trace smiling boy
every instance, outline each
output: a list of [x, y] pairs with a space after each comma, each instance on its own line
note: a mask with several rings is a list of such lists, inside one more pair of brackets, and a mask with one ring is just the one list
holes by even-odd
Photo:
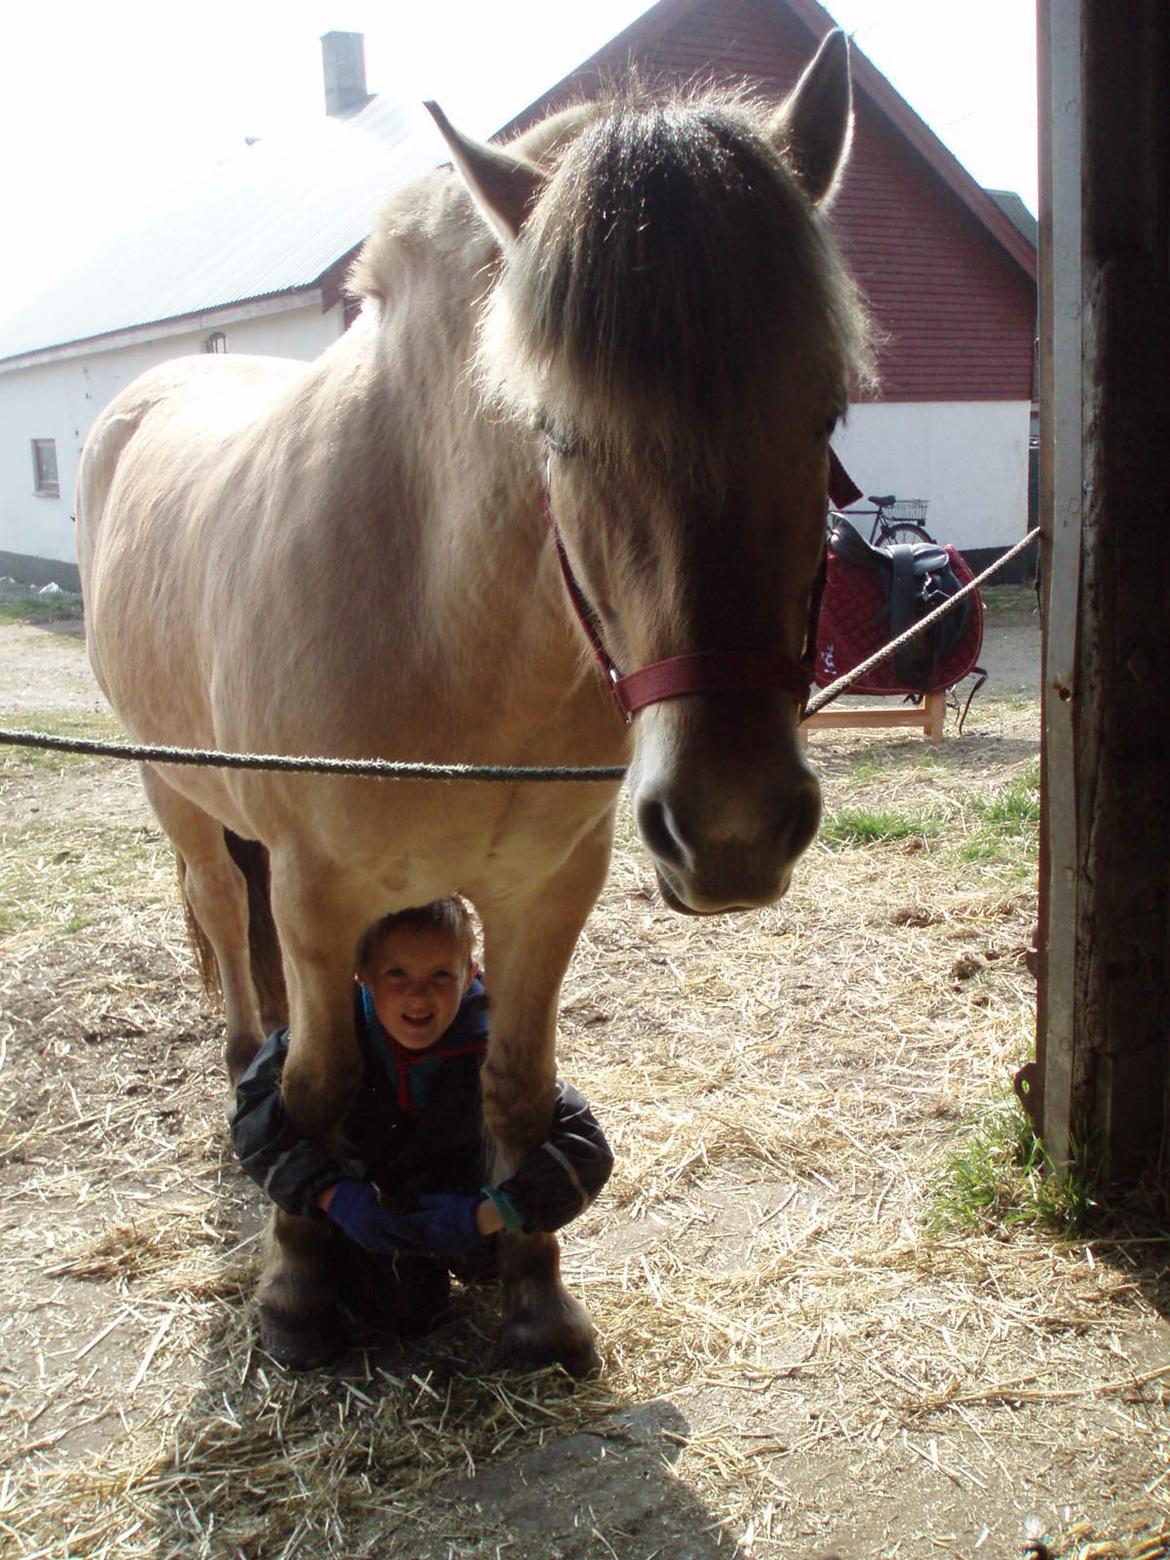
[[356, 954], [355, 1026], [363, 1063], [362, 1081], [332, 1145], [298, 1137], [283, 1107], [280, 1085], [288, 1049], [287, 1028], [271, 1035], [238, 1086], [230, 1131], [241, 1165], [279, 1207], [294, 1215], [328, 1219], [336, 1238], [338, 1305], [330, 1327], [317, 1321], [302, 1347], [287, 1319], [261, 1313], [261, 1341], [284, 1363], [295, 1366], [321, 1363], [343, 1345], [353, 1324], [371, 1324], [402, 1333], [423, 1331], [441, 1319], [448, 1302], [451, 1275], [488, 1278], [494, 1269], [494, 1234], [502, 1230], [557, 1230], [590, 1205], [609, 1177], [613, 1155], [587, 1103], [570, 1085], [557, 1081], [550, 1137], [524, 1157], [513, 1176], [498, 1187], [488, 1187], [479, 1072], [488, 1044], [487, 997], [476, 966], [471, 918], [462, 900], [450, 898], [383, 917], [365, 931]]

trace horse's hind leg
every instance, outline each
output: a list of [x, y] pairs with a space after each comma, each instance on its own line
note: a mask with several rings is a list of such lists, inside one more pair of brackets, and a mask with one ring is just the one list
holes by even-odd
[[[206, 987], [218, 986], [222, 995], [226, 1024], [225, 1064], [233, 1087], [255, 1056], [263, 1037], [262, 1022], [252, 978], [249, 946], [247, 881], [230, 854], [222, 824], [171, 787], [151, 765], [142, 765], [141, 772], [146, 795], [160, 823], [179, 855], [181, 886], [195, 929], [207, 943], [197, 948]], [[206, 956], [208, 946], [215, 962]]]
[[[492, 1011], [489, 1051], [483, 1070], [485, 1120], [496, 1147], [496, 1179], [505, 1179], [525, 1153], [546, 1140], [550, 1127], [555, 1081], [555, 1029], [560, 984], [587, 916], [604, 882], [612, 836], [612, 814], [607, 814], [556, 874], [530, 894], [477, 904], [484, 923], [485, 962]], [[560, 1278], [558, 1241], [553, 1234], [499, 1236], [499, 1270], [502, 1305], [501, 1352], [526, 1368], [560, 1362], [574, 1377], [592, 1373], [599, 1365], [592, 1325], [583, 1306], [566, 1290]]]

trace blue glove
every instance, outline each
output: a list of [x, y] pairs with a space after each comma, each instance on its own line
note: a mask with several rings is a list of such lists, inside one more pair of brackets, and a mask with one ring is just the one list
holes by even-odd
[[344, 1180], [337, 1183], [327, 1210], [327, 1216], [353, 1241], [368, 1252], [388, 1254], [401, 1250], [420, 1251], [422, 1243], [405, 1218], [391, 1213], [381, 1207], [375, 1187], [367, 1182]]
[[456, 1258], [485, 1241], [476, 1224], [475, 1213], [482, 1197], [453, 1194], [425, 1194], [420, 1197], [418, 1209], [405, 1215], [406, 1221], [427, 1251], [440, 1258]]

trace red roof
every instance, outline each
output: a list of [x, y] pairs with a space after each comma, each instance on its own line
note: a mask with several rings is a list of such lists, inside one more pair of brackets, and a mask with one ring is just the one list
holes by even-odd
[[[853, 48], [856, 125], [851, 159], [832, 217], [847, 258], [886, 339], [879, 356], [882, 400], [1031, 400], [1036, 320], [1036, 252], [1027, 239], [862, 53]], [[779, 96], [795, 81], [820, 39], [835, 23], [817, 0], [662, 0], [521, 115], [509, 129], [527, 125], [581, 90], [591, 95], [634, 63], [643, 75], [674, 81], [701, 78], [754, 80]]]

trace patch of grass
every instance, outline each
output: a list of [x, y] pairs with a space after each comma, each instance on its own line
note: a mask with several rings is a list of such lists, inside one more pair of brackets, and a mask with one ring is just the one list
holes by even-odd
[[101, 708], [90, 710], [21, 710], [18, 714], [8, 711], [2, 715], [3, 725], [39, 731], [58, 736], [78, 736], [115, 739], [125, 736], [124, 728], [111, 710]]
[[81, 619], [83, 614], [80, 597], [67, 596], [64, 600], [31, 596], [17, 599], [0, 600], [0, 624], [23, 624], [32, 625]]
[[[111, 712], [102, 710], [69, 712], [55, 711], [0, 711], [0, 726], [15, 730], [35, 731], [55, 736], [74, 736], [102, 740], [120, 740], [126, 737], [125, 729]], [[14, 774], [22, 770], [50, 768], [57, 771], [66, 762], [76, 763], [87, 761], [85, 755], [75, 755], [56, 750], [21, 746], [0, 742], [0, 774]]]
[[826, 817], [822, 822], [819, 836], [821, 843], [829, 848], [842, 848], [900, 841], [919, 840], [924, 844], [939, 834], [939, 820], [927, 816], [877, 809], [846, 809]]
[[1038, 614], [1037, 596], [1032, 584], [1022, 585], [1001, 585], [982, 588], [980, 592], [986, 617], [998, 621], [1017, 619], [1035, 618]]
[[1030, 1223], [1071, 1235], [1082, 1229], [1094, 1204], [1093, 1179], [1085, 1152], [1078, 1152], [1071, 1170], [1057, 1172], [1018, 1100], [1011, 1097], [987, 1104], [965, 1128], [963, 1140], [952, 1150], [929, 1203], [928, 1226], [935, 1234], [975, 1231], [986, 1235]]
[[916, 772], [923, 773], [937, 772], [951, 767], [947, 760], [934, 746], [915, 751], [913, 755], [913, 767]]
[[1034, 763], [1027, 766], [1010, 784], [989, 800], [976, 798], [973, 804], [974, 811], [984, 817], [990, 825], [1012, 832], [1018, 832], [1023, 826], [1038, 827], [1040, 814], [1039, 765]]
[[889, 768], [888, 764], [874, 759], [866, 754], [862, 754], [851, 763], [849, 770], [850, 781], [863, 783], [881, 778], [889, 773]]
[[971, 863], [994, 863], [1033, 872], [1038, 854], [1040, 809], [1039, 764], [1031, 764], [991, 798], [972, 797], [967, 806], [970, 828], [958, 850], [959, 860]]

